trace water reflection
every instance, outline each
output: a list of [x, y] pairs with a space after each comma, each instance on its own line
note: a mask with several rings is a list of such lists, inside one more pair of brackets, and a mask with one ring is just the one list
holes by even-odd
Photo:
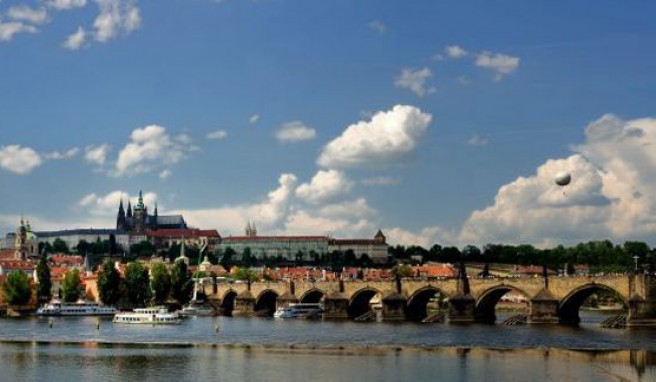
[[609, 351], [546, 349], [421, 348], [417, 347], [359, 346], [324, 347], [299, 346], [289, 347], [240, 345], [174, 346], [126, 346], [122, 344], [97, 344], [92, 347], [82, 344], [0, 343], [0, 367], [3, 372], [3, 380], [35, 380], [66, 381], [74, 380], [113, 381], [136, 379], [145, 381], [168, 380], [182, 381], [208, 379], [228, 381], [233, 380], [299, 381], [311, 379], [316, 382], [329, 381], [394, 381], [403, 380], [496, 381], [529, 380], [536, 381], [592, 380], [599, 381], [636, 380], [649, 381], [656, 380], [656, 353], [644, 350], [615, 350]]

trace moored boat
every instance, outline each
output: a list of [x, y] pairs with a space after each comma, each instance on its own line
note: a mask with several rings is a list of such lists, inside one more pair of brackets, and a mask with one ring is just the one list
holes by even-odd
[[187, 304], [180, 310], [178, 311], [178, 315], [187, 317], [190, 316], [212, 316], [216, 315], [215, 309], [201, 301], [196, 300], [192, 300]]
[[313, 318], [320, 317], [323, 312], [323, 306], [319, 303], [290, 303], [288, 306], [280, 307], [275, 311], [274, 316], [276, 318]]
[[42, 316], [104, 316], [114, 315], [117, 311], [114, 307], [101, 305], [97, 303], [91, 302], [80, 301], [73, 303], [68, 303], [54, 300], [37, 309], [36, 314]]
[[152, 307], [150, 308], [137, 308], [132, 311], [124, 312], [120, 312], [115, 315], [113, 321], [114, 323], [129, 324], [150, 324], [154, 325], [180, 324], [181, 322], [180, 316], [176, 313], [170, 313], [165, 307]]

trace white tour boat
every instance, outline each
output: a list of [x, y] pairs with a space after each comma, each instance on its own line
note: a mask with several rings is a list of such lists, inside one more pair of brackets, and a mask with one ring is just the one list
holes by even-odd
[[184, 305], [182, 309], [178, 311], [178, 314], [185, 317], [192, 316], [212, 316], [216, 315], [216, 311], [211, 306], [207, 305], [201, 301], [195, 300], [191, 300], [188, 304]]
[[114, 307], [101, 305], [97, 303], [80, 301], [73, 303], [69, 303], [61, 302], [57, 300], [54, 300], [37, 309], [36, 314], [42, 316], [93, 316], [114, 315], [117, 311]]
[[287, 306], [278, 308], [275, 312], [274, 315], [275, 318], [309, 318], [320, 317], [323, 312], [323, 306], [319, 303], [291, 303]]
[[126, 312], [120, 312], [115, 315], [113, 321], [114, 323], [131, 324], [150, 324], [154, 325], [165, 324], [180, 324], [181, 322], [180, 316], [176, 313], [170, 313], [165, 307], [153, 307], [149, 308], [137, 308], [132, 311]]

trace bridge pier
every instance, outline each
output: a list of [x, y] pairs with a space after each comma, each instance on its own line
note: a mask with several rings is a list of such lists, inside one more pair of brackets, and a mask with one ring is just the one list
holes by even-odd
[[349, 298], [342, 293], [337, 293], [324, 297], [324, 308], [323, 319], [348, 319], [349, 317], [348, 311], [349, 303]]
[[448, 314], [449, 323], [471, 323], [475, 321], [475, 298], [468, 294], [459, 294], [449, 298], [449, 316]]
[[253, 315], [255, 311], [255, 307], [256, 299], [249, 290], [248, 290], [238, 295], [235, 299], [235, 304], [234, 309], [232, 312], [232, 317], [249, 317]]
[[530, 301], [530, 308], [528, 320], [528, 323], [533, 324], [555, 324], [559, 323], [558, 309], [559, 301], [556, 299], [547, 288], [543, 289], [535, 296]]
[[405, 297], [398, 293], [394, 293], [389, 295], [382, 300], [382, 321], [406, 321], [406, 307], [407, 301]]
[[276, 301], [276, 308], [284, 307], [289, 305], [290, 304], [299, 302], [299, 299], [290, 292], [287, 292], [277, 298]]
[[627, 326], [633, 327], [640, 326], [656, 326], [656, 277], [651, 275], [641, 274], [632, 275], [630, 282], [632, 293], [629, 303], [629, 310], [627, 320]]

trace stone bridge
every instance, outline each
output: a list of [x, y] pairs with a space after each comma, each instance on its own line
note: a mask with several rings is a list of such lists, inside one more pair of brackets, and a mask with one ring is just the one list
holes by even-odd
[[423, 279], [405, 279], [382, 281], [305, 281], [238, 283], [217, 283], [205, 286], [206, 295], [216, 306], [220, 306], [224, 315], [249, 316], [256, 314], [272, 315], [276, 307], [295, 302], [323, 302], [325, 319], [355, 318], [369, 311], [371, 299], [377, 296], [382, 304], [382, 319], [387, 321], [420, 320], [426, 317], [429, 300], [439, 296], [448, 304], [448, 322], [494, 322], [496, 305], [504, 294], [511, 291], [519, 292], [528, 299], [528, 322], [533, 323], [558, 323], [575, 324], [579, 322], [579, 308], [589, 296], [601, 290], [615, 291], [628, 310], [628, 324], [633, 326], [644, 325], [656, 325], [656, 277], [649, 274], [624, 275], [561, 277], [468, 278], [455, 278], [431, 280]]

